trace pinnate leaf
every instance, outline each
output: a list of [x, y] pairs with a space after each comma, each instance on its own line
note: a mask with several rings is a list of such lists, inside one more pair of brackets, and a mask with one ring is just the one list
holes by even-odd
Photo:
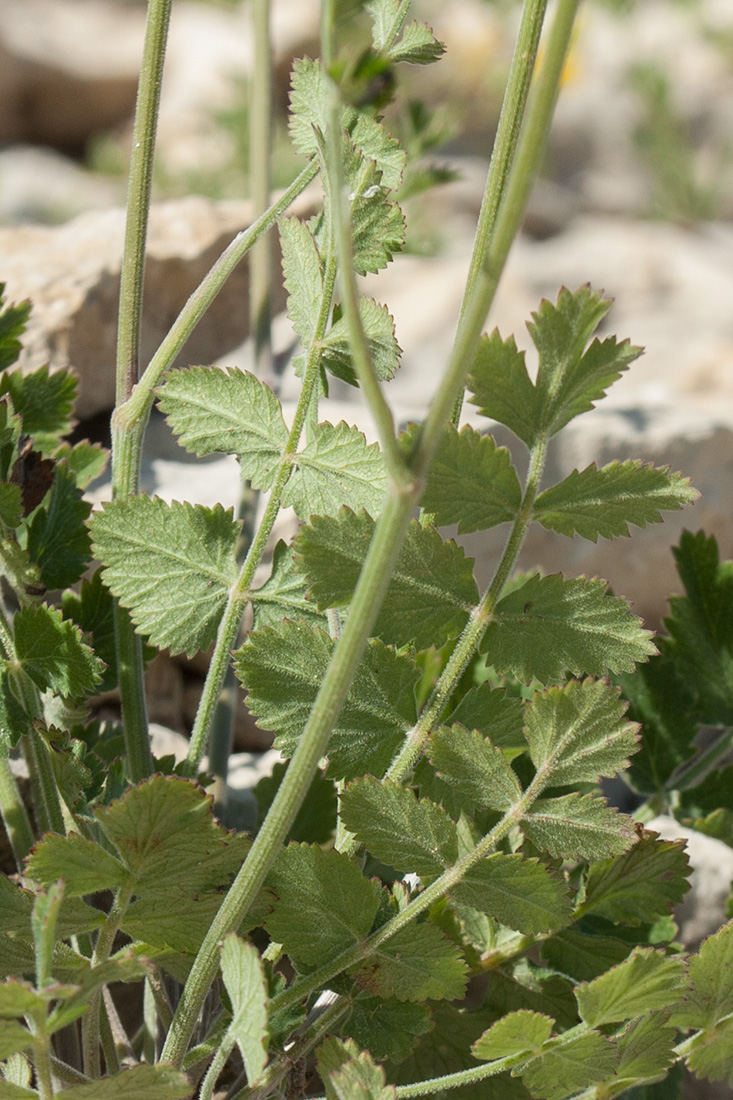
[[25, 671], [41, 691], [50, 689], [63, 697], [77, 699], [88, 696], [102, 680], [103, 664], [82, 641], [80, 629], [68, 620], [63, 619], [60, 611], [42, 604], [31, 604], [20, 609], [14, 620], [17, 657]]
[[221, 950], [221, 963], [222, 977], [232, 1005], [232, 1020], [229, 1030], [235, 1036], [245, 1065], [248, 1081], [254, 1081], [259, 1077], [267, 1062], [267, 995], [263, 967], [257, 949], [231, 932], [225, 937]]
[[153, 1066], [144, 1064], [121, 1070], [119, 1074], [83, 1084], [63, 1089], [55, 1095], [58, 1100], [183, 1100], [190, 1095], [190, 1082], [186, 1076], [170, 1066], [162, 1064]]
[[329, 1087], [327, 1091], [328, 1100], [396, 1100], [396, 1092], [394, 1086], [385, 1084], [385, 1077], [383, 1068], [375, 1064], [368, 1052], [362, 1052], [358, 1056], [347, 1061], [338, 1069], [329, 1074]]
[[123, 884], [127, 878], [127, 872], [123, 863], [97, 844], [71, 831], [65, 838], [55, 834], [47, 834], [41, 843], [36, 846], [27, 863], [27, 875], [44, 885], [49, 885], [60, 878], [64, 879], [66, 897], [79, 897], [99, 891], [113, 889]]
[[63, 460], [75, 479], [78, 488], [83, 490], [96, 478], [104, 472], [110, 454], [100, 444], [90, 443], [87, 439], [73, 445], [67, 443], [63, 444], [53, 452], [53, 457], [56, 462]]
[[133, 622], [157, 646], [190, 655], [207, 648], [214, 638], [229, 590], [238, 575], [234, 551], [239, 529], [232, 517], [232, 511], [174, 502], [170, 506], [159, 498], [136, 497], [108, 502], [90, 521], [95, 554], [104, 566], [104, 580], [122, 605], [130, 609]]
[[[397, 653], [373, 639], [367, 648], [333, 732], [329, 746], [329, 774], [335, 778], [348, 778], [367, 772], [380, 776], [388, 766], [395, 751], [416, 719], [415, 684], [420, 672], [407, 655]], [[253, 632], [246, 643], [235, 655], [235, 669], [243, 685], [249, 693], [248, 704], [261, 726], [277, 733], [276, 746], [287, 754], [292, 754], [308, 718], [334, 649], [334, 642], [325, 632], [301, 622], [284, 621], [279, 628]]]
[[532, 1095], [539, 1100], [561, 1100], [605, 1079], [615, 1071], [619, 1058], [617, 1050], [609, 1039], [597, 1032], [590, 1033], [564, 1041], [561, 1036], [538, 1057], [532, 1060], [521, 1072], [522, 1079]]
[[[399, 365], [400, 348], [396, 340], [394, 322], [386, 307], [367, 297], [360, 297], [359, 302], [359, 312], [362, 326], [376, 375], [381, 381], [389, 381], [394, 375]], [[358, 385], [351, 354], [351, 340], [346, 319], [342, 316], [337, 319], [321, 342], [321, 366], [337, 377], [351, 385]]]
[[493, 745], [513, 752], [527, 750], [523, 732], [524, 708], [522, 700], [508, 695], [505, 690], [492, 688], [487, 681], [476, 687], [469, 689], [450, 716], [450, 722], [462, 724], [466, 729], [479, 731], [490, 738]]
[[518, 801], [522, 794], [519, 782], [501, 749], [497, 748], [477, 730], [470, 731], [455, 723], [451, 729], [442, 728], [433, 734], [428, 751], [428, 755], [440, 778], [455, 788], [478, 809], [507, 810]]
[[233, 368], [227, 371], [210, 367], [197, 366], [169, 372], [163, 385], [157, 390], [160, 406], [183, 448], [200, 456], [216, 453], [236, 454], [244, 476], [258, 489], [269, 489], [272, 485], [281, 452], [288, 438], [288, 433], [277, 397], [269, 387], [248, 372]]
[[659, 950], [636, 948], [626, 960], [592, 981], [578, 986], [575, 993], [581, 1018], [593, 1028], [620, 1022], [660, 1010], [675, 1002], [686, 988], [687, 981], [684, 960], [666, 956]]
[[25, 301], [19, 304], [6, 304], [5, 295], [5, 283], [0, 283], [0, 370], [4, 370], [15, 362], [20, 354], [21, 346], [21, 338], [26, 328], [31, 310], [31, 301]]
[[426, 487], [421, 500], [422, 507], [434, 516], [434, 522], [439, 526], [458, 524], [459, 533], [464, 534], [486, 529], [515, 519], [521, 502], [521, 488], [507, 448], [497, 448], [491, 436], [481, 434], [467, 425], [459, 432], [450, 424], [446, 429], [429, 472]]
[[[417, 520], [411, 522], [381, 610], [374, 628], [374, 634], [386, 642], [400, 646], [413, 644], [418, 649], [440, 644], [460, 632], [479, 597], [472, 571], [473, 563], [453, 541], [443, 541], [435, 528], [422, 526]], [[355, 513], [344, 507], [337, 517], [317, 517], [301, 531], [295, 542], [296, 562], [308, 581], [310, 596], [320, 608], [348, 605], [357, 582], [373, 536], [375, 523], [366, 512]]]
[[364, 7], [368, 12], [372, 22], [372, 38], [375, 49], [382, 51], [389, 49], [400, 30], [401, 25], [404, 21], [405, 15], [400, 16], [400, 5], [399, 0], [368, 0]]
[[73, 590], [67, 590], [62, 597], [62, 613], [64, 620], [69, 620], [76, 624], [92, 640], [95, 653], [107, 666], [102, 675], [102, 680], [98, 690], [102, 692], [114, 689], [117, 685], [116, 656], [114, 634], [114, 601], [109, 591], [102, 583], [101, 570], [97, 570], [90, 580], [83, 580], [78, 593]]
[[355, 509], [364, 508], [373, 515], [378, 515], [386, 492], [387, 480], [382, 455], [376, 442], [368, 445], [362, 433], [342, 421], [336, 426], [326, 423], [317, 424], [308, 432], [308, 441], [304, 449], [297, 454], [295, 466], [283, 494], [282, 501], [285, 506], [292, 506], [301, 519], [307, 519], [312, 515], [334, 515], [343, 504]]
[[529, 935], [555, 931], [569, 923], [571, 910], [569, 899], [562, 880], [548, 870], [536, 859], [525, 859], [520, 856], [496, 853], [471, 868], [458, 885], [451, 890], [451, 894], [459, 903], [468, 905], [485, 913], [512, 929]]
[[[77, 379], [69, 369], [50, 372], [48, 366], [43, 366], [29, 373], [11, 372], [0, 376], [0, 395], [9, 393], [14, 411], [21, 417], [24, 434], [35, 436], [60, 438], [71, 430], [71, 417], [77, 390]], [[28, 315], [26, 306], [15, 307], [17, 315], [24, 310], [23, 327]]]
[[674, 1045], [676, 1037], [674, 1030], [666, 1026], [668, 1018], [666, 1014], [654, 1013], [631, 1022], [616, 1039], [620, 1058], [614, 1079], [631, 1081], [659, 1077], [675, 1062]]
[[266, 928], [274, 940], [283, 944], [294, 965], [300, 970], [310, 970], [330, 961], [342, 952], [352, 947], [368, 934], [379, 904], [379, 888], [376, 883], [363, 877], [357, 865], [345, 855], [332, 850], [325, 851], [314, 845], [291, 845], [280, 852], [267, 880], [277, 899], [273, 911], [265, 921]]
[[637, 661], [643, 661], [656, 651], [649, 632], [633, 614], [625, 600], [607, 595], [605, 582], [597, 579], [576, 578], [567, 580], [557, 574], [544, 577], [535, 575], [499, 601], [496, 612], [484, 636], [482, 648], [497, 671], [510, 672], [528, 684], [534, 677], [544, 683], [561, 677], [567, 671], [580, 675], [604, 676], [610, 672], [631, 671]]
[[435, 925], [425, 922], [402, 929], [384, 943], [371, 955], [368, 964], [357, 974], [357, 983], [380, 997], [394, 997], [401, 1001], [454, 1000], [464, 996], [467, 979], [467, 968], [458, 947], [445, 937]]
[[359, 112], [348, 128], [352, 142], [364, 156], [375, 162], [381, 174], [381, 184], [390, 191], [396, 191], [400, 186], [407, 156], [397, 140], [387, 132], [383, 124], [371, 115]]
[[382, 862], [399, 870], [425, 876], [436, 876], [456, 861], [458, 853], [456, 827], [441, 807], [425, 799], [418, 801], [412, 791], [390, 780], [382, 782], [368, 777], [349, 784], [341, 795], [341, 816], [348, 829]]
[[396, 62], [402, 61], [414, 64], [429, 64], [440, 59], [445, 50], [445, 46], [435, 38], [431, 29], [425, 23], [413, 22], [406, 27], [400, 40], [389, 52], [390, 59]]
[[472, 394], [471, 403], [478, 406], [481, 414], [496, 420], [508, 427], [529, 447], [533, 445], [539, 426], [536, 411], [536, 398], [535, 389], [527, 371], [524, 353], [518, 350], [513, 337], [503, 341], [497, 330], [490, 335], [481, 338], [473, 366], [468, 376], [467, 385]]
[[323, 286], [321, 262], [316, 243], [310, 230], [299, 218], [281, 218], [278, 224], [281, 244], [284, 284], [288, 292], [288, 314], [295, 330], [306, 348], [312, 343], [315, 334]]
[[563, 687], [552, 688], [544, 693], [537, 693], [525, 711], [525, 733], [533, 764], [542, 777], [544, 785], [566, 785], [586, 781], [594, 782], [601, 776], [611, 776], [628, 765], [628, 757], [636, 748], [636, 726], [625, 721], [626, 705], [617, 690], [602, 682], [587, 680], [582, 682], [572, 681]]
[[733, 921], [729, 921], [716, 934], [705, 939], [697, 955], [691, 957], [689, 970], [692, 989], [685, 996], [683, 1002], [675, 1007], [671, 1021], [676, 1026], [684, 1028], [714, 1029], [723, 1018], [733, 1014]]
[[729, 1016], [715, 1027], [703, 1031], [693, 1039], [687, 1061], [688, 1066], [698, 1078], [704, 1078], [711, 1081], [724, 1081], [733, 1086], [733, 1016]]
[[55, 465], [51, 491], [44, 505], [34, 514], [28, 531], [27, 548], [30, 559], [40, 568], [42, 581], [46, 588], [54, 589], [67, 587], [77, 582], [86, 568], [91, 556], [89, 536], [84, 524], [91, 511], [91, 505], [83, 499], [74, 475], [63, 460]]
[[373, 1057], [379, 1061], [389, 1060], [399, 1063], [412, 1052], [421, 1036], [432, 1027], [432, 1017], [429, 1007], [424, 1004], [399, 1001], [395, 998], [384, 998], [361, 995], [355, 998], [351, 1015], [342, 1027], [342, 1033], [351, 1037], [359, 1048], [369, 1050]]
[[627, 850], [636, 838], [632, 820], [608, 806], [604, 798], [573, 793], [562, 797], [536, 801], [520, 825], [525, 835], [536, 847], [555, 857], [573, 860], [599, 859], [615, 855]]
[[291, 80], [289, 132], [292, 140], [298, 151], [307, 156], [313, 156], [318, 150], [314, 127], [321, 131], [325, 131], [328, 124], [328, 104], [330, 100], [330, 81], [322, 63], [306, 57], [295, 60]]
[[540, 494], [535, 501], [535, 516], [544, 527], [568, 536], [578, 535], [595, 542], [599, 535], [605, 538], [629, 535], [628, 524], [644, 527], [649, 523], [662, 522], [661, 511], [677, 510], [687, 503], [693, 502], [698, 494], [680, 474], [671, 474], [668, 468], [656, 468], [649, 464], [629, 460], [624, 462], [613, 461], [599, 470], [594, 463], [581, 472], [574, 471], [560, 483]]
[[510, 1013], [491, 1026], [472, 1046], [472, 1052], [476, 1058], [488, 1061], [524, 1053], [531, 1055], [539, 1054], [542, 1046], [550, 1037], [555, 1019], [537, 1012], [523, 1009]]
[[254, 608], [254, 627], [258, 630], [268, 627], [277, 627], [284, 618], [302, 618], [314, 626], [320, 625], [325, 626], [325, 617], [314, 604], [306, 600], [307, 584], [302, 575], [295, 569], [293, 549], [280, 540], [277, 544], [273, 553], [272, 570], [269, 578], [261, 587], [252, 593]]
[[614, 922], [635, 925], [652, 922], [659, 917], [666, 915], [682, 898], [689, 888], [687, 877], [690, 871], [683, 841], [664, 841], [653, 832], [645, 832], [637, 843], [621, 856], [591, 864], [585, 884], [585, 897], [578, 914], [591, 912]]
[[30, 1049], [33, 1045], [33, 1036], [27, 1028], [14, 1020], [6, 1019], [0, 1019], [0, 1059], [4, 1060], [17, 1052]]

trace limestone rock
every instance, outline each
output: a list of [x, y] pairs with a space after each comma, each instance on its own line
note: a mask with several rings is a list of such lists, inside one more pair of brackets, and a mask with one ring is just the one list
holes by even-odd
[[122, 178], [116, 179], [96, 175], [84, 169], [71, 159], [50, 149], [23, 145], [16, 145], [0, 151], [0, 224], [15, 225], [26, 223], [60, 224], [89, 210], [123, 204], [125, 196], [126, 183]]

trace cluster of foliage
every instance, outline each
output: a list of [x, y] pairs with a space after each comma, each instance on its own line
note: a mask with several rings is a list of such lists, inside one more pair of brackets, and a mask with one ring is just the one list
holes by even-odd
[[[290, 428], [274, 391], [250, 372], [196, 366], [143, 381], [116, 413], [115, 461], [124, 461], [124, 415], [147, 419], [146, 385], [184, 447], [198, 455], [234, 453], [249, 486], [269, 494], [260, 527], [245, 537], [230, 511], [139, 496], [128, 468], [115, 498], [91, 517], [81, 489], [104, 461], [98, 447], [66, 444], [75, 382], [69, 372], [11, 372], [28, 308], [8, 307], [0, 318], [0, 515], [6, 608], [0, 616], [0, 807], [21, 877], [0, 876], [0, 1100], [209, 1099], [217, 1088], [242, 1099], [313, 1094], [316, 1070], [330, 1100], [380, 1100], [427, 1094], [605, 1100], [659, 1080], [684, 1061], [699, 1077], [733, 1080], [733, 922], [686, 957], [669, 913], [688, 888], [684, 845], [663, 840], [605, 803], [599, 781], [624, 769], [654, 804], [677, 804], [700, 827], [731, 839], [731, 811], [718, 809], [726, 772], [694, 785], [693, 740], [700, 722], [728, 723], [730, 574], [702, 536], [684, 541], [679, 555], [689, 595], [676, 603], [657, 658], [649, 631], [600, 580], [512, 573], [530, 525], [592, 540], [620, 536], [695, 498], [683, 477], [630, 460], [573, 472], [556, 485], [541, 485], [548, 442], [574, 418], [592, 408], [640, 353], [626, 341], [594, 336], [610, 305], [587, 286], [541, 304], [528, 326], [539, 364], [534, 381], [513, 338], [483, 336], [444, 399], [445, 415], [370, 445], [354, 427], [318, 421], [318, 403], [331, 375], [361, 386], [384, 429], [380, 384], [393, 376], [400, 356], [389, 311], [375, 301], [350, 297], [350, 272], [380, 271], [403, 244], [405, 223], [395, 197], [404, 156], [359, 88], [362, 68], [300, 60], [293, 74], [291, 136], [324, 183], [324, 210], [306, 223], [282, 216], [278, 223], [291, 321], [301, 341], [301, 396]], [[222, 828], [196, 778], [229, 663], [248, 692], [249, 706], [290, 762], [256, 788], [262, 822], [254, 838]], [[216, 645], [187, 761], [145, 759], [129, 697], [130, 636], [140, 648], [191, 654]], [[409, 3], [373, 0], [371, 59], [385, 66], [431, 62], [442, 52], [426, 25], [405, 22]], [[462, 534], [506, 525], [505, 549], [486, 592], [478, 592], [471, 559], [439, 530], [455, 523]], [[486, 431], [447, 423], [468, 368], [467, 387], [480, 416], [507, 426], [530, 455], [525, 477]], [[253, 585], [278, 509], [292, 506], [303, 524], [292, 546], [278, 544], [266, 583]], [[125, 726], [101, 725], [85, 709], [91, 695], [121, 683]], [[119, 1020], [118, 983], [142, 985], [142, 1008], [132, 1032]], [[21, 749], [33, 783], [34, 828], [19, 793], [8, 757]], [[646, 732], [641, 742], [613, 676], [620, 677]], [[243, 609], [251, 602], [254, 628], [235, 649]], [[703, 667], [706, 686], [690, 689], [688, 670]], [[102, 568], [79, 584], [93, 550]], [[335, 301], [339, 259], [343, 298]]]

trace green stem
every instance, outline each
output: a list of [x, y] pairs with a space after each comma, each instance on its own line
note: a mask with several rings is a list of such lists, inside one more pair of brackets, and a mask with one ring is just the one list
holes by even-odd
[[21, 748], [28, 767], [32, 786], [35, 812], [40, 832], [53, 832], [63, 836], [67, 833], [58, 789], [52, 767], [49, 749], [41, 734], [35, 729], [21, 737]]
[[[459, 317], [459, 326], [465, 315], [484, 259], [488, 253], [500, 206], [505, 193], [510, 170], [515, 156], [538, 52], [539, 42], [548, 0], [528, 0], [523, 6], [519, 30], [503, 100], [476, 231], [470, 266]], [[463, 394], [454, 407], [453, 424], [459, 425]]]
[[[84, 1065], [84, 1071], [90, 1078], [97, 1079], [101, 1072], [100, 1057], [102, 989], [98, 988], [91, 995], [88, 1008], [82, 1019], [82, 1046]], [[108, 959], [121, 922], [134, 892], [134, 881], [119, 890], [104, 923], [99, 932], [92, 960], [92, 967], [100, 965]]]
[[51, 1041], [47, 1031], [47, 1020], [33, 1019], [28, 1021], [34, 1037], [33, 1052], [33, 1060], [36, 1079], [36, 1084], [40, 1100], [52, 1100], [54, 1094], [51, 1067]]
[[688, 767], [682, 770], [680, 774], [669, 781], [668, 788], [678, 791], [683, 791], [691, 789], [698, 785], [706, 776], [729, 752], [733, 743], [733, 727], [728, 727], [715, 743], [711, 745]]
[[5, 829], [13, 854], [18, 872], [23, 873], [23, 860], [29, 853], [35, 842], [35, 838], [29, 817], [8, 759], [0, 755], [0, 811]]
[[542, 435], [536, 441], [531, 451], [529, 471], [521, 505], [493, 578], [481, 600], [474, 609], [417, 722], [408, 735], [404, 745], [386, 773], [386, 777], [401, 783], [418, 761], [454, 690], [492, 620], [495, 608], [507, 580], [515, 565], [533, 519], [534, 504], [538, 493], [547, 455], [547, 439]]
[[[266, 213], [270, 203], [271, 182], [272, 114], [272, 55], [270, 29], [270, 0], [253, 0], [252, 11], [254, 58], [250, 107], [250, 137], [251, 195], [256, 220]], [[271, 331], [271, 303], [272, 253], [270, 240], [264, 237], [253, 247], [250, 259], [250, 324], [254, 346], [254, 372], [262, 379], [270, 374], [272, 362]]]
[[236, 1041], [233, 1033], [229, 1032], [218, 1046], [201, 1085], [198, 1095], [198, 1100], [211, 1100], [219, 1076], [224, 1068]]
[[281, 506], [281, 498], [292, 471], [292, 464], [319, 380], [320, 342], [325, 334], [330, 316], [336, 273], [335, 263], [332, 258], [326, 265], [323, 290], [314, 338], [308, 354], [302, 388], [291, 429], [279, 463], [269, 500], [256, 535], [249, 548], [238, 578], [231, 590], [217, 633], [217, 638], [191, 735], [186, 765], [186, 774], [195, 775], [205, 751], [209, 732], [230, 661], [230, 653], [236, 641], [245, 608], [251, 596], [250, 589]]

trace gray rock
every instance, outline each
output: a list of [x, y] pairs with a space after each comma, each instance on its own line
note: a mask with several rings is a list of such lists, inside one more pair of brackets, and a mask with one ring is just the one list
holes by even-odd
[[45, 224], [61, 223], [88, 210], [122, 204], [126, 182], [96, 175], [80, 167], [76, 162], [50, 149], [16, 145], [0, 151], [0, 224], [40, 223]]

